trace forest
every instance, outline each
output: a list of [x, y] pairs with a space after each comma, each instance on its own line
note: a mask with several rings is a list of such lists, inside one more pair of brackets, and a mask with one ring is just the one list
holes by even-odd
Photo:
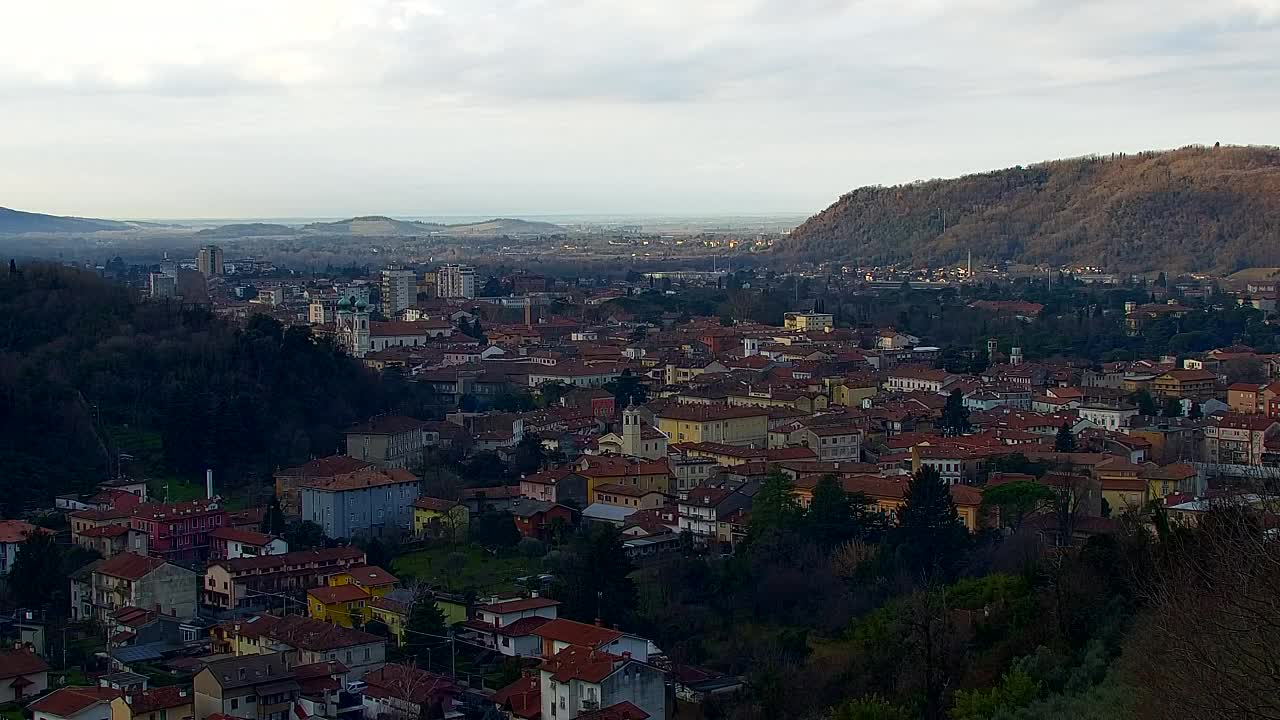
[[211, 467], [222, 485], [233, 487], [265, 482], [275, 469], [339, 451], [346, 426], [381, 411], [430, 412], [430, 396], [391, 375], [381, 379], [302, 326], [286, 329], [270, 318], [255, 315], [242, 329], [200, 309], [184, 308], [174, 303], [141, 301], [134, 291], [83, 271], [37, 262], [0, 275], [0, 407], [0, 457], [4, 457], [4, 472], [0, 472], [0, 514], [11, 516], [63, 493], [86, 491], [118, 472], [130, 473], [128, 449], [118, 446], [120, 437], [151, 439], [164, 451], [158, 466], [141, 469], [178, 479], [197, 479]]
[[889, 187], [877, 186], [855, 189], [798, 227], [774, 251], [786, 257], [818, 261], [852, 259], [866, 265], [908, 264], [917, 267], [963, 263], [971, 251], [975, 264], [992, 265], [1007, 261], [1105, 267], [1112, 270], [1233, 271], [1248, 267], [1280, 266], [1280, 149], [1271, 147], [1194, 147], [1171, 151], [1063, 160], [961, 177]]

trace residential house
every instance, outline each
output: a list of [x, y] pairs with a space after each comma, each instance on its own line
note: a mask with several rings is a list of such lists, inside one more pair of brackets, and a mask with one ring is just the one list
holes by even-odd
[[1211, 417], [1203, 429], [1205, 448], [1204, 459], [1211, 463], [1258, 466], [1263, 464], [1263, 457], [1269, 442], [1274, 446], [1280, 434], [1280, 421], [1265, 416], [1229, 414]]
[[[385, 596], [370, 596], [364, 605], [370, 622], [380, 622], [387, 627], [389, 634], [395, 641], [397, 646], [402, 646], [404, 642], [404, 631], [414, 600], [413, 591], [406, 589], [399, 589], [388, 592]], [[437, 602], [438, 607], [444, 608]]]
[[576, 465], [576, 472], [586, 478], [588, 499], [594, 495], [595, 488], [604, 484], [612, 484], [628, 486], [647, 491], [656, 491], [668, 495], [670, 491], [670, 468], [665, 457], [657, 460], [645, 460], [620, 456], [605, 456], [583, 455]]
[[147, 503], [138, 505], [130, 511], [129, 527], [146, 535], [147, 552], [152, 556], [173, 562], [199, 562], [208, 559], [211, 545], [210, 534], [217, 529], [228, 526], [228, 514], [220, 499], [216, 498], [187, 502], [155, 504]]
[[1162, 399], [1173, 398], [1198, 402], [1210, 399], [1216, 395], [1218, 378], [1214, 373], [1203, 370], [1183, 370], [1173, 369], [1156, 376], [1151, 383], [1150, 391], [1153, 396]]
[[1163, 498], [1177, 494], [1188, 494], [1194, 496], [1199, 496], [1203, 494], [1198, 484], [1198, 472], [1194, 466], [1186, 463], [1172, 463], [1163, 467], [1147, 468], [1141, 473], [1141, 477], [1148, 482], [1147, 497], [1152, 499]]
[[214, 627], [211, 632], [214, 654], [255, 655], [281, 653], [289, 667], [334, 661], [342, 663], [348, 670], [348, 679], [355, 679], [365, 672], [381, 667], [385, 661], [385, 640], [378, 636], [332, 623], [295, 615], [280, 617], [269, 615], [258, 615], [247, 618], [226, 621]]
[[633, 486], [610, 483], [597, 485], [593, 492], [592, 503], [597, 503], [627, 508], [634, 510], [660, 508], [666, 504], [667, 496], [663, 493], [653, 490], [646, 490]]
[[556, 619], [559, 602], [545, 598], [532, 597], [525, 599], [517, 599], [485, 603], [476, 607], [475, 617], [464, 624], [464, 630], [475, 641], [507, 657], [534, 657], [542, 654], [542, 638], [535, 634], [541, 626]]
[[521, 477], [519, 488], [522, 496], [531, 499], [550, 502], [562, 503], [572, 500], [582, 505], [587, 504], [588, 495], [587, 490], [588, 482], [586, 478], [569, 467], [545, 469], [544, 471]]
[[412, 503], [419, 495], [419, 482], [417, 477], [401, 467], [386, 469], [367, 469], [308, 484], [300, 488], [303, 513], [302, 517], [321, 526], [326, 536], [332, 538], [347, 538], [363, 536], [379, 536], [411, 532], [413, 513]]
[[16, 560], [19, 547], [31, 535], [38, 532], [50, 532], [39, 528], [31, 524], [17, 520], [0, 520], [0, 576], [6, 575]]
[[672, 493], [678, 496], [682, 495], [692, 488], [701, 486], [718, 471], [720, 464], [715, 458], [707, 457], [700, 457], [684, 454], [668, 456], [668, 463], [671, 470], [673, 484], [670, 489]]
[[944, 370], [925, 367], [904, 365], [895, 368], [889, 372], [885, 388], [891, 391], [898, 392], [924, 391], [934, 393], [940, 393], [957, 378]]
[[306, 485], [331, 479], [337, 476], [352, 473], [372, 466], [371, 462], [343, 455], [336, 455], [327, 457], [313, 459], [299, 466], [279, 471], [274, 474], [275, 488], [275, 495], [284, 514], [290, 517], [301, 517], [300, 487]]
[[48, 664], [41, 658], [25, 647], [14, 649], [0, 649], [0, 704], [13, 702], [40, 695], [48, 688]]
[[60, 688], [28, 705], [27, 709], [32, 715], [33, 720], [111, 720], [111, 701], [120, 696], [120, 691], [109, 687], [89, 686], [91, 687], [66, 687]]
[[126, 607], [153, 609], [163, 614], [185, 618], [196, 614], [198, 603], [199, 574], [187, 568], [156, 558], [125, 552], [103, 560], [92, 563], [88, 569], [87, 588], [72, 594], [78, 597], [72, 608], [73, 618], [79, 620], [96, 620], [105, 624], [113, 611]]
[[194, 693], [185, 687], [179, 686], [165, 686], [138, 691], [126, 692], [111, 701], [111, 720], [194, 720], [195, 715], [194, 702]]
[[523, 669], [520, 678], [495, 693], [490, 700], [511, 720], [539, 720], [541, 716], [540, 676], [535, 670]]
[[207, 720], [214, 715], [247, 720], [290, 720], [300, 695], [300, 686], [288, 668], [289, 664], [281, 652], [230, 657], [209, 662], [193, 678], [195, 720]]
[[575, 387], [600, 387], [609, 383], [621, 376], [625, 367], [622, 363], [610, 362], [591, 364], [575, 362], [559, 362], [553, 365], [536, 365], [528, 372], [528, 387], [537, 387], [545, 383], [558, 383]]
[[597, 624], [586, 624], [562, 618], [557, 618], [539, 627], [534, 633], [542, 640], [542, 657], [551, 657], [567, 647], [573, 646], [584, 647], [599, 651], [617, 654], [629, 653], [634, 657], [647, 659], [649, 643], [647, 639], [621, 631], [616, 628], [607, 628]]
[[362, 566], [366, 563], [364, 552], [357, 547], [335, 547], [291, 552], [281, 555], [251, 557], [214, 561], [206, 569], [202, 586], [201, 603], [213, 608], [226, 610], [260, 607], [277, 607], [291, 599], [300, 600], [307, 589], [325, 585], [327, 577], [348, 568]]
[[1122, 404], [1111, 405], [1085, 404], [1079, 406], [1078, 413], [1080, 418], [1106, 430], [1117, 431], [1128, 427], [1131, 419], [1139, 414], [1138, 409], [1132, 405]]
[[658, 429], [671, 441], [680, 443], [689, 442], [695, 443], [712, 442], [764, 448], [768, 445], [769, 409], [745, 406], [676, 404], [667, 407], [655, 413], [658, 423]]
[[425, 423], [410, 417], [385, 415], [373, 417], [368, 421], [349, 428], [345, 433], [347, 456], [384, 468], [395, 469], [414, 469], [422, 464], [428, 441]]
[[210, 558], [215, 560], [272, 555], [281, 555], [288, 552], [288, 543], [283, 539], [269, 534], [226, 527], [215, 529], [209, 536], [211, 544]]
[[1227, 403], [1232, 413], [1239, 414], [1267, 414], [1270, 401], [1275, 397], [1274, 393], [1268, 392], [1272, 385], [1251, 383], [1233, 383], [1227, 387]]
[[[839, 477], [841, 487], [848, 493], [862, 493], [872, 502], [872, 509], [883, 515], [891, 522], [897, 523], [897, 512], [905, 503], [907, 486], [912, 476], [905, 474], [882, 476], [863, 474], [850, 474]], [[975, 532], [982, 527], [981, 492], [976, 488], [961, 484], [950, 485], [951, 496], [961, 520], [970, 532]], [[816, 476], [809, 476], [796, 482], [794, 493], [801, 506], [807, 508], [812, 499], [812, 492], [820, 478]]]
[[550, 537], [553, 524], [559, 521], [566, 529], [573, 525], [573, 510], [561, 504], [532, 500], [523, 500], [514, 505], [511, 510], [517, 528], [522, 536], [545, 540]]
[[717, 538], [720, 522], [736, 511], [750, 507], [751, 498], [745, 494], [718, 487], [700, 487], [689, 490], [684, 497], [677, 503], [678, 525], [680, 532], [689, 531], [697, 542], [706, 543]]
[[449, 538], [459, 541], [466, 540], [469, 524], [469, 512], [465, 505], [453, 500], [423, 496], [413, 501], [413, 533], [415, 537], [423, 538], [427, 537], [440, 539]]
[[635, 720], [666, 718], [666, 692], [665, 673], [627, 653], [617, 654], [579, 646], [570, 646], [547, 658], [539, 668], [540, 680], [541, 717], [545, 719], [572, 720], [579, 718], [627, 718]]
[[815, 425], [805, 427], [798, 431], [800, 444], [815, 452], [820, 461], [860, 460], [863, 429], [850, 425]]
[[431, 717], [432, 708], [438, 708], [439, 717], [455, 717], [453, 703], [463, 690], [450, 678], [413, 667], [397, 664], [389, 664], [364, 674], [362, 680], [365, 685], [362, 695], [366, 718], [410, 718]]

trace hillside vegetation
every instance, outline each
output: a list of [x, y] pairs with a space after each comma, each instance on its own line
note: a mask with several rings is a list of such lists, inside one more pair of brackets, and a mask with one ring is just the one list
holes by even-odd
[[816, 260], [848, 260], [868, 264], [909, 263], [920, 266], [963, 262], [971, 250], [975, 263], [1016, 262], [1092, 265], [1121, 270], [1208, 270], [1232, 272], [1246, 267], [1280, 265], [1280, 149], [1269, 147], [1194, 147], [1171, 151], [1062, 160], [945, 180], [935, 180], [891, 187], [864, 187], [853, 191], [798, 227], [774, 252], [790, 258]]

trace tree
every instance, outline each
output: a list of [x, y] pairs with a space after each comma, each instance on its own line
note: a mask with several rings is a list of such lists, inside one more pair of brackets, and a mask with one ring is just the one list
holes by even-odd
[[1071, 453], [1076, 452], [1077, 446], [1075, 437], [1071, 430], [1069, 423], [1065, 422], [1059, 428], [1056, 435], [1054, 445], [1055, 452], [1062, 453]]
[[952, 436], [962, 435], [970, 430], [970, 411], [964, 404], [963, 393], [958, 389], [954, 389], [948, 397], [942, 413], [940, 423], [945, 435]]
[[7, 586], [14, 594], [19, 605], [29, 608], [39, 608], [48, 605], [59, 607], [66, 604], [64, 586], [68, 583], [63, 566], [63, 555], [52, 533], [37, 532], [29, 535], [18, 546], [17, 554], [6, 580]]
[[1036, 482], [1026, 481], [1016, 481], [989, 487], [984, 490], [982, 503], [984, 507], [998, 510], [1001, 524], [1015, 531], [1019, 529], [1026, 518], [1052, 508], [1057, 495], [1052, 488]]
[[752, 508], [748, 533], [748, 543], [755, 543], [767, 538], [776, 539], [799, 531], [802, 510], [793, 492], [794, 488], [790, 480], [776, 468], [766, 479], [752, 500]]
[[514, 517], [510, 512], [487, 510], [477, 516], [475, 522], [471, 523], [473, 538], [477, 544], [487, 547], [510, 548], [516, 547], [522, 536], [515, 524]]
[[911, 479], [907, 488], [905, 501], [898, 515], [899, 524], [893, 534], [896, 545], [909, 570], [930, 577], [937, 575], [947, 577], [953, 572], [968, 541], [968, 533], [958, 514], [948, 486], [936, 469], [924, 465]]
[[827, 720], [910, 720], [911, 716], [907, 710], [877, 695], [870, 695], [846, 702], [836, 708], [827, 716]]
[[1153, 416], [1157, 415], [1157, 409], [1155, 401], [1149, 391], [1144, 389], [1136, 392], [1130, 396], [1130, 400], [1137, 406], [1141, 415], [1148, 416]]
[[805, 531], [813, 541], [826, 548], [832, 548], [853, 539], [863, 537], [868, 530], [866, 520], [868, 500], [864, 495], [859, 494], [855, 496], [846, 493], [835, 476], [830, 474], [822, 477], [814, 488], [811, 502], [804, 516]]
[[273, 496], [269, 504], [267, 511], [264, 515], [260, 530], [264, 533], [277, 536], [283, 536], [286, 530], [286, 520], [277, 497]]
[[324, 547], [326, 543], [326, 538], [322, 527], [316, 523], [305, 519], [288, 527], [283, 535], [291, 550], [299, 550]]
[[635, 584], [629, 576], [634, 568], [624, 551], [620, 529], [608, 524], [598, 524], [579, 534], [563, 553], [560, 571], [553, 586], [554, 596], [562, 602], [561, 612], [566, 617], [589, 623], [598, 619], [606, 624], [627, 623], [633, 622], [638, 601]]
[[1203, 410], [1201, 404], [1198, 402], [1192, 402], [1187, 416], [1192, 420], [1203, 418]]
[[1165, 400], [1163, 411], [1163, 415], [1170, 418], [1182, 416], [1182, 404], [1181, 400], [1175, 397], [1170, 397]]
[[628, 367], [612, 384], [612, 389], [615, 399], [615, 407], [624, 408], [634, 405], [642, 405], [647, 399], [647, 389]]
[[546, 463], [546, 452], [541, 439], [536, 435], [527, 435], [515, 447], [512, 460], [515, 473], [521, 476], [537, 473]]
[[415, 598], [405, 625], [405, 651], [408, 657], [413, 658], [420, 667], [431, 668], [431, 653], [448, 641], [444, 639], [448, 632], [446, 620], [436, 603], [434, 596], [429, 591], [420, 590]]

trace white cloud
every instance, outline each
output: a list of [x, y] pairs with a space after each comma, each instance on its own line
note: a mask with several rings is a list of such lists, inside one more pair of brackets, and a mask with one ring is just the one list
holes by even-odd
[[0, 6], [0, 201], [5, 205], [118, 216], [581, 211], [814, 210], [856, 184], [937, 176], [1083, 152], [1142, 149], [1197, 141], [1272, 142], [1280, 102], [1270, 90], [1280, 73], [1280, 0], [644, 0], [115, 0], [13, 0]]

